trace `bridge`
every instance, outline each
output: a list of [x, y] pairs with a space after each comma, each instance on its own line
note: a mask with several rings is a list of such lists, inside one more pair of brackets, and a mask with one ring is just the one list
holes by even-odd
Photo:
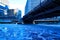
[[49, 18], [53, 17], [60, 16], [60, 0], [48, 0], [40, 4], [32, 10], [25, 15], [22, 19], [23, 19], [24, 23], [31, 23], [35, 20], [40, 19]]

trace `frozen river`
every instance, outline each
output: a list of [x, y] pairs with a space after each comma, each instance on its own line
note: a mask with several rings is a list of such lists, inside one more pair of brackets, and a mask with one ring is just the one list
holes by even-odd
[[36, 25], [38, 24], [0, 24], [0, 40], [60, 40], [60, 25], [50, 25], [40, 24]]

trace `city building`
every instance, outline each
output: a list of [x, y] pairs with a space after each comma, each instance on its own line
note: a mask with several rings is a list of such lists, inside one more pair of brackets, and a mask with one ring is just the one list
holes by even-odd
[[42, 2], [45, 0], [27, 0], [27, 2], [25, 8], [25, 14], [26, 14], [37, 6]]
[[0, 0], [0, 15], [2, 16], [7, 15], [7, 11], [9, 3], [9, 1], [7, 0]]
[[16, 19], [21, 19], [21, 14], [22, 14], [21, 10], [17, 9], [14, 9], [14, 15], [18, 18]]
[[7, 12], [7, 16], [12, 16], [10, 17], [14, 16], [14, 9], [8, 9]]
[[21, 10], [17, 9], [8, 9], [7, 12], [7, 16], [13, 17], [17, 17], [15, 18], [19, 19], [21, 18]]

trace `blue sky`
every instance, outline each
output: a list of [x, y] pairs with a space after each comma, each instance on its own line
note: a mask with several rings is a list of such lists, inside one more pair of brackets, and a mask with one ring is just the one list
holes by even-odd
[[9, 7], [11, 9], [16, 9], [17, 8], [21, 10], [22, 12], [22, 17], [24, 15], [24, 11], [26, 3], [27, 0], [9, 0], [9, 4], [10, 2]]

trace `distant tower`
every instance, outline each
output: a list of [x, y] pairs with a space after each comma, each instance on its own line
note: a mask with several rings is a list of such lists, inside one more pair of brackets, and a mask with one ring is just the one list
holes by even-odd
[[15, 16], [14, 13], [14, 9], [8, 9], [7, 12], [7, 16], [12, 16], [10, 17]]
[[7, 13], [9, 13], [7, 15], [12, 17], [13, 16], [17, 18], [18, 19], [22, 18], [21, 17], [21, 10], [17, 9], [8, 9]]
[[22, 14], [21, 10], [18, 10], [17, 13], [17, 17], [19, 21], [21, 18], [21, 14]]
[[26, 14], [30, 11], [37, 6], [43, 1], [45, 0], [27, 0], [27, 2], [25, 8], [25, 14]]

